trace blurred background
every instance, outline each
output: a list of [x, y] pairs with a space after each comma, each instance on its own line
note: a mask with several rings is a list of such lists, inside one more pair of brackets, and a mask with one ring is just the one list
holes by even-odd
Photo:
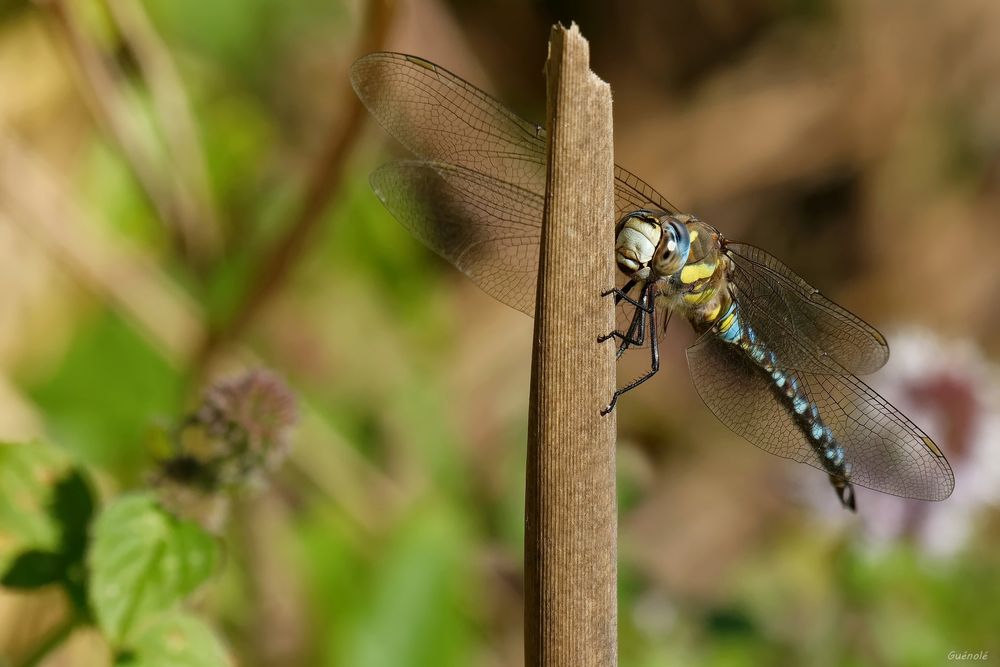
[[[367, 117], [347, 83], [348, 65], [361, 53], [385, 48], [419, 54], [484, 87], [528, 119], [543, 119], [546, 40], [552, 22], [575, 20], [591, 43], [593, 67], [615, 92], [617, 161], [731, 237], [761, 245], [888, 336], [894, 356], [870, 382], [937, 440], [955, 468], [957, 491], [943, 504], [911, 502], [860, 490], [858, 516], [842, 512], [822, 473], [762, 453], [727, 431], [697, 399], [682, 354], [693, 335], [676, 322], [666, 342], [660, 375], [619, 403], [620, 649], [621, 665], [943, 665], [952, 652], [1000, 651], [1000, 251], [1000, 4], [993, 0], [626, 0], [617, 3], [300, 0], [0, 0], [0, 440], [50, 440], [96, 469], [105, 496], [141, 486], [150, 460], [149, 433], [180, 418], [209, 380], [252, 366], [280, 371], [299, 397], [301, 418], [290, 461], [264, 491], [239, 503], [226, 530], [226, 566], [198, 601], [242, 665], [521, 665], [523, 491], [531, 320], [491, 299], [405, 233], [370, 192], [366, 174], [399, 150]], [[16, 661], [59, 619], [63, 602], [53, 595], [0, 594], [0, 656]], [[46, 665], [100, 665], [109, 659], [99, 636], [79, 630]], [[646, 359], [624, 359], [619, 377], [633, 377]]]

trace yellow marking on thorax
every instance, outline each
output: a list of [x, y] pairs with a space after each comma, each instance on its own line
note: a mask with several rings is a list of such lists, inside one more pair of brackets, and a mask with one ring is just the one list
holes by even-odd
[[707, 278], [713, 275], [717, 266], [717, 259], [711, 259], [700, 263], [687, 265], [683, 267], [680, 273], [680, 279], [682, 283], [689, 284], [693, 283], [701, 279]]
[[692, 305], [696, 305], [704, 303], [710, 299], [716, 292], [715, 288], [711, 287], [706, 283], [703, 289], [684, 293], [682, 297], [685, 303]]
[[690, 241], [692, 245], [695, 243], [698, 237], [698, 230], [694, 229], [690, 229], [692, 230], [689, 230]]
[[714, 308], [706, 314], [706, 320], [713, 323], [718, 316], [721, 309], [721, 301], [716, 303]]

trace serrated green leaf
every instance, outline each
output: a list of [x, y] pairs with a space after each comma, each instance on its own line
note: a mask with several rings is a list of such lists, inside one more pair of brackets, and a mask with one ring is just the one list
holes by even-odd
[[53, 484], [62, 475], [66, 465], [63, 456], [55, 449], [38, 443], [24, 444], [0, 443], [0, 550], [0, 572], [4, 571], [18, 553], [27, 549], [56, 550], [60, 537], [60, 528], [47, 509], [51, 499]]
[[[84, 563], [89, 527], [95, 504], [93, 491], [84, 471], [78, 468], [67, 468], [67, 462], [63, 454], [42, 445], [19, 446], [0, 446], [0, 486], [5, 492], [0, 501], [0, 543], [6, 542], [4, 552], [0, 553], [0, 586], [28, 590], [52, 584], [61, 585], [78, 611], [86, 612], [87, 584]], [[5, 524], [15, 529], [6, 535]]]
[[213, 538], [194, 523], [177, 519], [161, 508], [152, 496], [144, 493], [122, 497], [103, 511], [95, 523], [89, 561], [91, 572], [91, 603], [99, 625], [113, 645], [122, 645], [129, 637], [131, 631], [168, 609], [191, 592], [211, 575], [216, 561], [216, 544]]
[[198, 617], [181, 613], [172, 613], [158, 619], [138, 633], [129, 651], [119, 656], [115, 663], [115, 667], [226, 667], [232, 664], [225, 648], [208, 625]]

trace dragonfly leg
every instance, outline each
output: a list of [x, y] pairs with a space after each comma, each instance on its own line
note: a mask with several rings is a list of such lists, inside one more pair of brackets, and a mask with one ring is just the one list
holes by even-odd
[[[615, 304], [617, 305], [623, 300], [638, 308], [650, 309], [642, 304], [645, 299], [643, 295], [638, 302], [628, 295], [637, 282], [635, 279], [631, 279], [620, 288], [613, 288], [602, 293], [601, 296], [604, 297], [611, 295], [615, 295]], [[648, 283], [642, 287], [644, 296]]]
[[[650, 307], [648, 312], [643, 305], [643, 311], [649, 319], [651, 364], [648, 371], [625, 386], [616, 390], [607, 406], [601, 412], [602, 416], [610, 413], [614, 408], [620, 396], [637, 387], [655, 375], [659, 369], [659, 361], [658, 338], [656, 334], [656, 324], [655, 311]], [[651, 306], [652, 298], [651, 285], [647, 285], [643, 291], [642, 302]]]
[[602, 343], [612, 338], [622, 341], [617, 354], [618, 359], [630, 347], [643, 345], [645, 333], [645, 316], [651, 312], [653, 304], [652, 299], [648, 297], [647, 292], [648, 283], [643, 286], [639, 302], [627, 295], [638, 282], [634, 279], [630, 279], [621, 289], [617, 288], [604, 292], [601, 296], [615, 295], [615, 301], [616, 305], [624, 300], [636, 307], [628, 331], [623, 333], [617, 329], [608, 334], [599, 336], [597, 342]]
[[627, 349], [632, 346], [640, 346], [644, 344], [645, 336], [645, 322], [648, 314], [644, 308], [636, 308], [633, 315], [630, 325], [626, 333], [624, 334], [617, 330], [613, 331], [609, 334], [598, 337], [598, 342], [601, 343], [613, 338], [622, 341], [616, 354], [616, 358], [620, 358]]
[[627, 349], [632, 346], [640, 346], [644, 343], [646, 328], [646, 321], [648, 314], [644, 309], [637, 308], [631, 322], [626, 336], [620, 336], [621, 343], [616, 353], [616, 360], [620, 358]]

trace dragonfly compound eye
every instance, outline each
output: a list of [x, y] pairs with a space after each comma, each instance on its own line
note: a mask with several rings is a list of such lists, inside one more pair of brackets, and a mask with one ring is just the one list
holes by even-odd
[[668, 218], [664, 220], [662, 228], [663, 232], [654, 256], [652, 266], [654, 272], [661, 277], [669, 276], [683, 268], [688, 259], [691, 243], [690, 233], [686, 225], [680, 221]]
[[649, 264], [653, 257], [662, 236], [662, 228], [658, 221], [653, 217], [643, 213], [635, 213], [629, 215], [619, 223], [619, 229], [616, 240], [616, 262], [619, 269], [628, 276], [642, 279], [648, 277], [650, 273]]

